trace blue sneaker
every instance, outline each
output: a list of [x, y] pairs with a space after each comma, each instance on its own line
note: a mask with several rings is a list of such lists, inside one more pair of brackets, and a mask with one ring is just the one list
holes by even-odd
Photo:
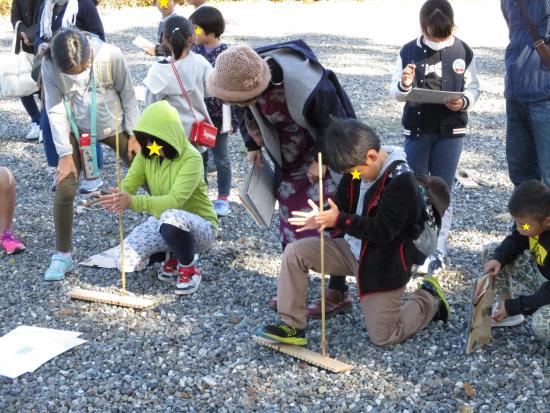
[[51, 263], [48, 269], [43, 276], [46, 281], [55, 281], [62, 280], [65, 276], [65, 274], [71, 270], [73, 266], [73, 261], [71, 256], [60, 253], [53, 253]]
[[230, 214], [231, 212], [230, 206], [228, 201], [226, 200], [215, 200], [214, 203], [214, 207], [215, 211], [218, 216], [226, 216]]

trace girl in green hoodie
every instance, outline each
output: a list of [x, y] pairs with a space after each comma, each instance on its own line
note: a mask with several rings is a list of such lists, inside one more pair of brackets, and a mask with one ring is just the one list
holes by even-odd
[[[130, 272], [144, 269], [151, 255], [162, 251], [171, 252], [174, 256], [163, 263], [159, 272], [159, 280], [171, 282], [176, 281], [175, 293], [181, 295], [194, 293], [200, 284], [201, 274], [194, 262], [194, 254], [204, 252], [215, 240], [218, 227], [218, 220], [212, 204], [207, 194], [207, 188], [203, 178], [204, 174], [202, 157], [187, 139], [177, 110], [166, 101], [159, 101], [147, 107], [139, 119], [134, 129], [134, 133], [141, 147], [141, 152], [137, 155], [121, 185], [121, 190], [111, 189], [112, 194], [103, 196], [100, 204], [106, 209], [115, 213], [128, 209], [138, 212], [146, 212], [152, 215], [142, 224], [135, 228], [125, 240], [124, 247], [124, 263], [125, 271]], [[146, 184], [151, 194], [137, 195], [138, 188]], [[116, 262], [120, 269], [120, 247], [116, 252]]]

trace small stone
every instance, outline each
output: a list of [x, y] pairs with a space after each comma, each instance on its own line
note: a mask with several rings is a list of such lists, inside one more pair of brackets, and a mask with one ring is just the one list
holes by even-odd
[[207, 385], [211, 387], [216, 387], [217, 385], [217, 383], [212, 377], [208, 376], [204, 376], [202, 379], [203, 382]]
[[322, 394], [326, 393], [327, 389], [326, 386], [320, 386], [318, 390], [319, 393]]
[[544, 375], [542, 371], [543, 370], [538, 369], [534, 369], [532, 374], [534, 377], [542, 379], [543, 377], [544, 379]]
[[474, 397], [475, 393], [475, 391], [472, 385], [466, 382], [465, 384], [464, 382], [464, 390], [467, 396], [470, 398]]

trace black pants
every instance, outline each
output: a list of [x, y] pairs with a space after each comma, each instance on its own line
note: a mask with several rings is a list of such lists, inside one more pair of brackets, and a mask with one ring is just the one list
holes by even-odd
[[159, 232], [171, 251], [172, 251], [180, 264], [186, 266], [193, 264], [194, 254], [194, 242], [192, 234], [188, 231], [186, 231], [169, 224], [162, 224], [160, 227]]

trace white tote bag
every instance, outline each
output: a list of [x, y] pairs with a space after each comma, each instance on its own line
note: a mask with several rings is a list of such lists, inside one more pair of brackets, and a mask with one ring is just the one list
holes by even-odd
[[21, 50], [19, 54], [15, 54], [15, 48], [17, 32], [17, 24], [12, 48], [12, 52], [7, 54], [0, 54], [0, 97], [19, 97], [28, 96], [38, 91], [38, 86], [31, 76], [31, 72], [34, 58], [33, 54], [27, 53]]

